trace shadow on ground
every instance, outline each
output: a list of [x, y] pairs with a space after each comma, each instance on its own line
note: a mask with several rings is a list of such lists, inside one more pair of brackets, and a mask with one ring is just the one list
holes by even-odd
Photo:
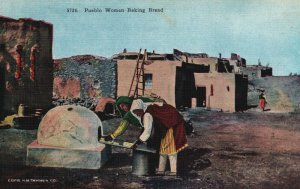
[[180, 176], [185, 177], [189, 177], [189, 178], [198, 176], [196, 172], [199, 171], [203, 170], [212, 165], [209, 159], [205, 158], [202, 157], [206, 154], [212, 153], [211, 152], [211, 150], [206, 148], [198, 148], [200, 149], [194, 148], [189, 148], [179, 153], [178, 160], [178, 172]]
[[108, 161], [105, 165], [104, 167], [107, 168], [114, 168], [118, 167], [131, 166], [132, 162], [132, 157], [130, 157], [129, 153], [113, 153]]

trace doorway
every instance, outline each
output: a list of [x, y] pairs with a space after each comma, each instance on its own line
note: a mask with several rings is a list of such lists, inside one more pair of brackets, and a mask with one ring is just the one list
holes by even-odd
[[206, 87], [197, 87], [196, 92], [197, 103], [197, 107], [206, 107], [206, 102], [207, 104], [206, 97]]
[[195, 82], [194, 73], [181, 67], [177, 67], [176, 70], [176, 77], [175, 94], [175, 98], [176, 108], [187, 107], [191, 108], [191, 97], [192, 99], [195, 95], [195, 90], [196, 90], [195, 86]]

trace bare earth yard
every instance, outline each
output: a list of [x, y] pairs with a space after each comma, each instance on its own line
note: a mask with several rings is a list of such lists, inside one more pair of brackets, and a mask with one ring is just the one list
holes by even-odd
[[[177, 177], [161, 176], [145, 176], [139, 177], [131, 174], [131, 150], [119, 148], [113, 148], [113, 155], [107, 164], [99, 170], [68, 169], [60, 168], [45, 168], [29, 167], [25, 166], [26, 154], [26, 147], [32, 140], [36, 139], [36, 130], [0, 129], [0, 158], [1, 188], [102, 188], [227, 188], [274, 188], [300, 188], [300, 114], [261, 112], [251, 111], [243, 113], [227, 113], [208, 111], [197, 109], [192, 109], [182, 113], [193, 121], [196, 133], [188, 137], [189, 148], [180, 154], [178, 168], [181, 174]], [[111, 132], [117, 125], [120, 119], [103, 120], [104, 129], [107, 133]], [[124, 134], [123, 139], [133, 140], [138, 132], [131, 128]]]

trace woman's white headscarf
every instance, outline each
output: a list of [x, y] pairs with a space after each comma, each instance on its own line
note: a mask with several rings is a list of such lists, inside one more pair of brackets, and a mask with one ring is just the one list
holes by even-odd
[[149, 104], [144, 103], [141, 99], [135, 99], [137, 100], [133, 100], [130, 110], [130, 111], [135, 118], [137, 118], [141, 125], [143, 126], [142, 122], [141, 121], [141, 117], [140, 117], [133, 113], [133, 110], [139, 109], [143, 109], [141, 110], [146, 111], [147, 108]]
[[131, 111], [138, 109], [143, 109], [145, 112], [146, 108], [147, 110], [148, 104], [144, 103], [141, 99], [135, 99], [137, 100], [133, 100], [130, 110]]
[[141, 117], [140, 117], [133, 113], [133, 110], [140, 109], [141, 109], [145, 112], [149, 105], [155, 104], [159, 106], [161, 106], [164, 104], [161, 102], [148, 102], [146, 103], [144, 102], [140, 99], [135, 99], [137, 100], [133, 100], [130, 110], [130, 111], [134, 117], [138, 119], [141, 125], [143, 126], [142, 122], [141, 121]]

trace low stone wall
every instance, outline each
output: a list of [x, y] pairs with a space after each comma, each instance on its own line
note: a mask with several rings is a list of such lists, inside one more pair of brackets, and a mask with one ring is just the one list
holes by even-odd
[[79, 98], [83, 99], [88, 98], [99, 98], [103, 96], [109, 96], [114, 98], [116, 91], [116, 62], [106, 58], [97, 56], [89, 55], [82, 55], [80, 56], [75, 56], [54, 61], [54, 79], [53, 92], [55, 97], [60, 98]]

